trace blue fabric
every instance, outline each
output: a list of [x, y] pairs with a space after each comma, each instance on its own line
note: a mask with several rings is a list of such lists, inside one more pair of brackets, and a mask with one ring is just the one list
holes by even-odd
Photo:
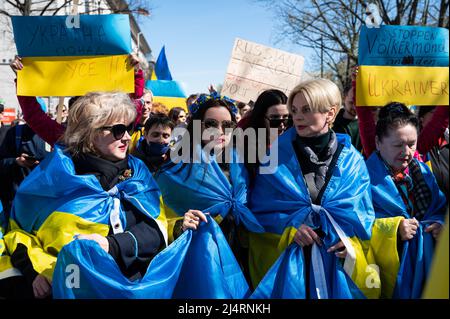
[[[305, 280], [305, 262], [303, 252], [301, 247], [294, 242], [286, 249], [267, 273], [251, 296], [252, 299], [303, 299], [307, 298]], [[324, 270], [326, 274], [326, 292], [328, 298], [339, 299], [365, 299], [365, 297], [345, 272], [342, 267], [341, 263], [335, 255], [327, 253], [323, 247], [319, 247], [321, 260], [324, 264]], [[310, 268], [310, 284], [308, 288], [312, 299], [324, 298], [318, 295], [319, 288], [316, 284], [314, 274], [320, 272], [313, 267], [312, 262]]]
[[161, 80], [172, 81], [172, 76], [169, 69], [167, 60], [165, 52], [165, 45], [161, 50], [155, 65], [155, 73], [158, 80]]
[[237, 162], [237, 154], [233, 148], [232, 155], [233, 163], [230, 163], [230, 174], [231, 184], [223, 173], [219, 165], [213, 157], [205, 154], [198, 146], [195, 152], [198, 152], [201, 162], [197, 163], [192, 163], [185, 165], [181, 162], [169, 168], [167, 164], [155, 178], [163, 195], [164, 203], [176, 213], [182, 216], [190, 209], [202, 210], [205, 213], [210, 213], [213, 217], [220, 215], [224, 218], [230, 211], [234, 216], [237, 223], [243, 223], [248, 230], [255, 232], [261, 232], [263, 229], [247, 206], [247, 198], [248, 174], [243, 164]]
[[[55, 150], [46, 157], [30, 174], [20, 185], [13, 203], [11, 218], [15, 220], [21, 229], [29, 233], [38, 230], [50, 214], [56, 211], [73, 214], [85, 219], [96, 223], [109, 224], [109, 214], [113, 207], [115, 198], [125, 199], [130, 202], [145, 215], [155, 219], [160, 215], [159, 202], [160, 193], [158, 187], [144, 163], [129, 155], [129, 166], [132, 171], [133, 177], [118, 184], [109, 192], [104, 191], [94, 175], [75, 175], [75, 169], [71, 158], [64, 153], [61, 145], [56, 145]], [[126, 227], [126, 220], [125, 213], [120, 207], [120, 219], [124, 228]]]
[[[305, 224], [315, 229], [320, 227], [325, 234], [323, 242], [326, 249], [337, 243], [340, 239], [335, 228], [331, 223], [330, 216], [340, 227], [346, 237], [357, 237], [362, 240], [370, 239], [374, 218], [374, 214], [370, 192], [370, 179], [363, 158], [351, 144], [349, 136], [342, 134], [336, 134], [338, 143], [344, 145], [339, 157], [335, 168], [319, 205], [313, 205], [300, 167], [293, 147], [293, 143], [297, 134], [294, 127], [282, 134], [269, 151], [278, 153], [279, 162], [276, 171], [272, 174], [258, 174], [250, 198], [250, 208], [267, 232], [282, 235], [287, 228], [293, 227], [297, 228], [301, 225]], [[304, 291], [297, 286], [304, 286], [303, 263], [303, 252], [292, 248], [279, 258], [278, 263], [282, 263], [282, 273], [292, 274], [293, 269], [297, 272], [295, 285], [297, 290], [288, 288], [282, 295], [298, 298], [304, 297]], [[327, 274], [327, 282], [348, 287], [348, 280], [335, 281], [333, 277], [340, 261], [323, 257], [328, 254], [322, 252], [322, 259], [326, 260], [327, 266], [331, 269]], [[264, 291], [264, 295], [257, 292], [256, 296], [269, 298], [278, 289], [278, 285], [272, 286], [273, 278], [269, 275], [260, 282], [261, 287], [271, 287], [272, 291], [266, 288], [257, 290]], [[332, 286], [328, 292], [329, 298], [340, 298], [342, 294], [336, 294], [337, 286]]]
[[152, 92], [154, 96], [171, 97], [175, 97], [184, 98], [187, 96], [186, 95], [180, 84], [176, 81], [158, 80], [148, 80], [146, 83], [146, 88], [150, 89]]
[[[233, 255], [224, 237], [215, 221], [208, 217], [208, 223], [202, 223], [197, 231], [188, 230], [152, 260], [144, 277], [137, 281], [131, 282], [122, 275], [118, 267], [110, 255], [103, 251], [97, 243], [91, 241], [81, 240], [74, 241], [63, 248], [58, 257], [54, 275], [54, 283], [69, 283], [69, 287], [65, 284], [53, 285], [53, 294], [55, 298], [156, 298], [160, 299], [173, 298], [246, 298], [249, 294], [249, 288]], [[78, 288], [70, 286], [71, 278], [65, 267], [74, 265], [78, 267], [80, 276]]]
[[[415, 236], [412, 240], [402, 242], [403, 246], [401, 256], [400, 265], [393, 297], [402, 299], [411, 298], [420, 298], [425, 280], [426, 280], [433, 254], [434, 246], [434, 240], [431, 234], [423, 232], [426, 227], [435, 222], [444, 224], [446, 205], [446, 200], [445, 195], [441, 192], [433, 174], [425, 163], [418, 162], [426, 183], [430, 189], [432, 196], [431, 203], [422, 220], [420, 220], [419, 228]], [[397, 189], [384, 163], [379, 157], [377, 153], [373, 153], [367, 161], [367, 165], [371, 179], [373, 203], [375, 211], [376, 218], [387, 218], [391, 217], [402, 216], [408, 219], [413, 218], [409, 214], [400, 194]]]

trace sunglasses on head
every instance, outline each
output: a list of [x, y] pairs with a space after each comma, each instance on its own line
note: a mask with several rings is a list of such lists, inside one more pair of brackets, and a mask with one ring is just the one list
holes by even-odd
[[118, 124], [111, 126], [105, 126], [100, 129], [111, 131], [115, 139], [118, 140], [122, 139], [127, 131], [130, 136], [133, 134], [134, 130], [134, 125], [133, 123], [128, 126], [127, 126], [123, 124]]
[[223, 120], [220, 125], [220, 122], [214, 119], [207, 119], [203, 122], [206, 129], [211, 128], [219, 128], [219, 124], [223, 129], [231, 128], [235, 128], [236, 127], [236, 123], [232, 121], [228, 120]]
[[274, 118], [266, 117], [266, 118], [269, 122], [269, 126], [272, 128], [277, 128], [281, 126], [281, 124], [284, 124], [285, 127], [289, 127], [293, 125], [293, 121], [291, 117], [285, 118], [280, 117]]

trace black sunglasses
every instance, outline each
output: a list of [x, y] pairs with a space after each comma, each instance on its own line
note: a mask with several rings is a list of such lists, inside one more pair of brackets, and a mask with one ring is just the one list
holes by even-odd
[[[214, 119], [207, 119], [203, 122], [206, 128], [216, 128], [218, 129], [220, 124], [218, 123], [220, 122]], [[236, 123], [232, 121], [228, 120], [225, 120], [221, 122], [221, 125], [222, 129], [233, 128], [237, 127], [236, 126]]]
[[285, 127], [290, 127], [293, 125], [293, 121], [291, 117], [285, 118], [280, 118], [282, 117], [275, 118], [265, 117], [269, 122], [269, 126], [272, 128], [277, 128], [281, 126], [281, 124], [284, 124]]
[[130, 136], [133, 134], [134, 130], [134, 125], [133, 123], [128, 126], [126, 126], [123, 124], [118, 124], [111, 126], [105, 126], [100, 129], [111, 131], [115, 139], [118, 140], [122, 139], [127, 131]]

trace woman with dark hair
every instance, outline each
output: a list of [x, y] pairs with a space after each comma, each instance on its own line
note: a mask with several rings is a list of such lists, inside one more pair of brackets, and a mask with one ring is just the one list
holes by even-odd
[[243, 226], [255, 232], [263, 231], [253, 215], [247, 207], [247, 193], [248, 179], [245, 167], [238, 160], [239, 155], [234, 147], [230, 146], [233, 130], [236, 126], [235, 115], [237, 110], [232, 100], [214, 93], [210, 95], [201, 95], [189, 109], [192, 116], [185, 133], [174, 149], [182, 152], [180, 159], [171, 158], [171, 162], [163, 167], [155, 177], [163, 195], [164, 202], [170, 209], [166, 214], [170, 216], [172, 212], [179, 216], [173, 230], [173, 235], [176, 239], [181, 233], [189, 229], [195, 230], [199, 228], [201, 220], [206, 222], [208, 213], [218, 223], [241, 266], [246, 267], [246, 255], [242, 248], [239, 237], [239, 228]]
[[377, 151], [370, 156], [366, 163], [370, 174], [372, 196], [376, 217], [371, 240], [376, 263], [380, 268], [380, 274], [382, 286], [382, 296], [389, 298], [420, 298], [430, 265], [433, 253], [434, 243], [442, 229], [446, 206], [446, 198], [440, 190], [432, 173], [426, 164], [418, 161], [414, 156], [417, 146], [419, 122], [416, 116], [402, 103], [392, 102], [380, 110], [379, 117], [376, 127], [376, 143]]
[[[255, 144], [259, 146], [259, 134], [258, 129], [262, 128], [266, 129], [265, 140], [265, 150], [259, 150], [256, 146], [256, 154], [265, 154], [267, 150], [276, 138], [292, 126], [292, 119], [286, 106], [288, 98], [283, 92], [275, 89], [263, 91], [258, 97], [253, 108], [240, 126], [244, 129], [253, 128], [256, 134], [256, 140]], [[250, 163], [248, 159], [249, 155], [248, 152], [250, 145], [246, 145], [246, 150], [245, 161], [251, 180], [256, 174], [256, 170], [259, 165], [258, 158], [256, 163]], [[270, 128], [277, 129], [275, 133], [271, 133]]]
[[[449, 192], [449, 128], [447, 127], [444, 133], [438, 139], [438, 143], [427, 153], [423, 154], [424, 162], [429, 162], [431, 166], [434, 175], [441, 190], [445, 194], [448, 200]], [[437, 109], [435, 106], [420, 106], [418, 116], [420, 123], [420, 130], [432, 123], [432, 120]]]
[[169, 118], [175, 125], [176, 126], [184, 124], [186, 121], [186, 113], [184, 109], [180, 107], [174, 107], [169, 111], [168, 116]]

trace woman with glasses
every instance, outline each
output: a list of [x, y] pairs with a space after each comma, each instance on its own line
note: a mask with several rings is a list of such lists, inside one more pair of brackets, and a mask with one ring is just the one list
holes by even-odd
[[180, 107], [175, 107], [170, 110], [168, 115], [170, 119], [175, 125], [176, 126], [180, 125], [184, 125], [186, 123], [187, 117], [186, 113], [184, 109]]
[[[265, 149], [263, 150], [256, 149], [257, 153], [255, 154], [265, 154], [266, 152], [277, 137], [285, 132], [287, 128], [292, 127], [292, 120], [286, 105], [287, 101], [287, 97], [283, 92], [273, 89], [271, 90], [266, 90], [259, 95], [252, 109], [247, 117], [242, 120], [239, 126], [245, 129], [251, 128], [255, 130], [257, 145], [259, 145], [259, 139], [264, 138], [264, 143]], [[246, 144], [245, 164], [252, 181], [259, 165], [258, 157], [255, 164], [249, 160], [249, 146]], [[265, 129], [265, 139], [264, 137], [260, 135], [259, 129]]]
[[[239, 237], [241, 227], [257, 232], [262, 230], [247, 206], [247, 192], [248, 178], [245, 166], [238, 161], [239, 155], [234, 147], [230, 144], [233, 134], [233, 130], [236, 126], [235, 116], [237, 109], [231, 100], [214, 92], [210, 95], [201, 95], [190, 107], [191, 119], [184, 134], [174, 150], [180, 153], [180, 159], [171, 158], [171, 162], [162, 168], [155, 177], [163, 195], [164, 203], [168, 206], [167, 215], [174, 217], [173, 235], [175, 239], [187, 230], [199, 230], [206, 223], [217, 222], [229, 245], [232, 249], [238, 261], [242, 263], [242, 267], [246, 267], [246, 255]], [[198, 296], [208, 298], [213, 296], [204, 294]], [[171, 228], [169, 219], [169, 238]]]
[[370, 238], [374, 215], [370, 194], [370, 180], [363, 158], [353, 146], [348, 135], [334, 133], [331, 127], [341, 104], [341, 93], [334, 83], [324, 78], [301, 83], [291, 91], [287, 104], [295, 126], [286, 131], [270, 149], [270, 155], [278, 154], [278, 167], [270, 174], [257, 173], [250, 199], [250, 207], [267, 233], [250, 236], [250, 263], [254, 285], [258, 284], [253, 297], [258, 298], [298, 298], [302, 299], [341, 298], [363, 298], [362, 290], [367, 296], [376, 297], [379, 289], [366, 289], [366, 278], [371, 275], [376, 285], [380, 283], [376, 272], [368, 268], [361, 242]]
[[[102, 272], [103, 264], [114, 262], [122, 274], [132, 282], [143, 277], [152, 258], [166, 246], [166, 228], [161, 219], [165, 220], [164, 214], [160, 212], [160, 192], [150, 173], [143, 162], [127, 154], [136, 114], [135, 107], [128, 96], [122, 93], [90, 93], [79, 98], [70, 110], [67, 127], [62, 139], [62, 144], [57, 144], [54, 151], [27, 178], [18, 190], [11, 214], [11, 229], [4, 237], [14, 267], [21, 271], [32, 295], [36, 298], [46, 298], [56, 291], [67, 289], [64, 281], [52, 282], [53, 274], [61, 249], [69, 250], [74, 240], [90, 242], [84, 245], [88, 248], [77, 262], [90, 270], [88, 277]], [[94, 255], [100, 255], [101, 262], [89, 261], [94, 250]], [[85, 286], [81, 292], [102, 294]], [[105, 281], [112, 280], [101, 276]], [[76, 249], [70, 252], [77, 253]]]

